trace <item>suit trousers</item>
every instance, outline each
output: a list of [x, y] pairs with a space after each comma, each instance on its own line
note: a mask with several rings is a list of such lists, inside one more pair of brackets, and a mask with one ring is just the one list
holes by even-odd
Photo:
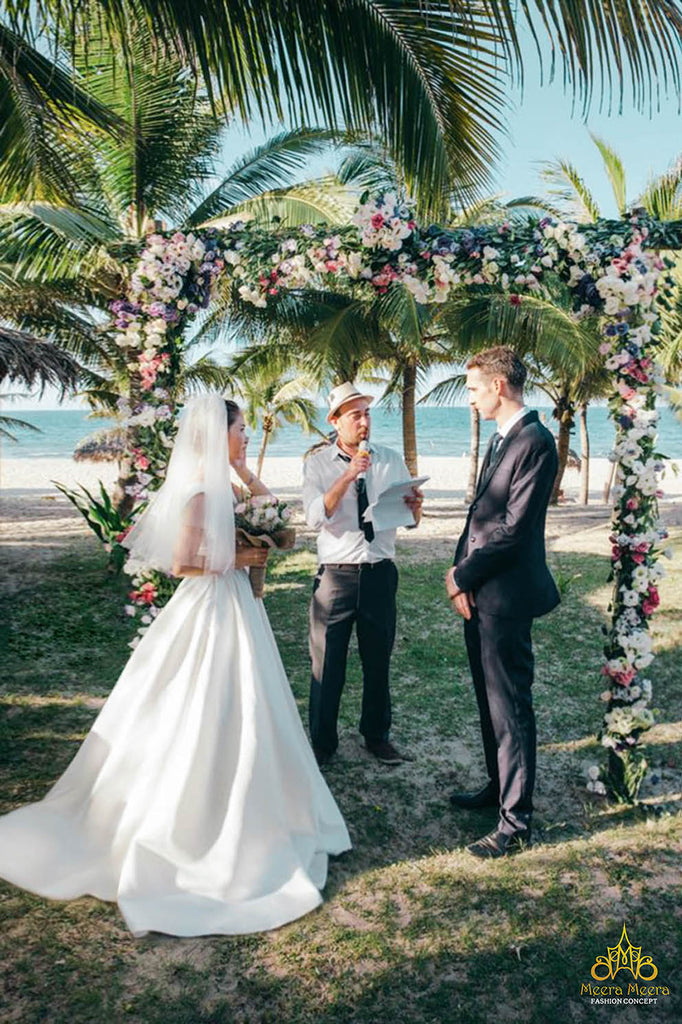
[[479, 711], [485, 759], [490, 781], [500, 792], [500, 830], [508, 835], [530, 828], [536, 767], [536, 729], [531, 690], [533, 681], [534, 663], [531, 635], [532, 619], [514, 619], [484, 614], [474, 607], [471, 619], [464, 622], [465, 639]]
[[321, 565], [316, 576], [310, 610], [310, 653], [312, 665], [309, 711], [310, 734], [314, 746], [325, 754], [332, 754], [338, 746], [337, 718], [346, 675], [347, 654], [354, 623], [356, 627], [363, 678], [362, 708], [359, 729], [366, 739], [372, 741], [387, 740], [391, 723], [391, 703], [389, 685], [389, 665], [395, 637], [398, 572], [394, 563], [387, 559], [379, 562], [356, 565]]

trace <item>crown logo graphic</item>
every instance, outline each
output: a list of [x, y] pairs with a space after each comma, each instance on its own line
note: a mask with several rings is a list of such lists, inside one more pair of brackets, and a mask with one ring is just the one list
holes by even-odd
[[651, 981], [658, 976], [658, 969], [649, 956], [642, 956], [641, 951], [642, 947], [636, 947], [632, 945], [627, 934], [625, 924], [623, 924], [622, 934], [618, 944], [614, 947], [607, 947], [607, 956], [597, 956], [591, 971], [592, 977], [598, 981], [604, 981], [608, 979], [614, 979], [620, 970], [628, 970], [636, 980]]

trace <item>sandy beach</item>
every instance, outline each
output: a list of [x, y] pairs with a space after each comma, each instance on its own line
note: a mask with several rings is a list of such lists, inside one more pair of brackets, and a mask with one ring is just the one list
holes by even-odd
[[[116, 477], [116, 465], [109, 463], [78, 463], [70, 459], [5, 459], [0, 462], [0, 530], [6, 550], [16, 549], [10, 560], [48, 557], [75, 536], [87, 534], [88, 530], [81, 516], [51, 481], [56, 481], [73, 488], [80, 484], [97, 494], [100, 479], [110, 489]], [[465, 492], [469, 469], [467, 457], [426, 457], [419, 460], [419, 473], [430, 477], [424, 487], [425, 499], [423, 520], [418, 531], [399, 531], [399, 546], [405, 555], [416, 560], [443, 559], [446, 564], [451, 558], [453, 545], [463, 526], [466, 512]], [[586, 506], [579, 504], [579, 475], [577, 470], [567, 469], [564, 481], [565, 502], [549, 510], [547, 525], [548, 548], [556, 552], [584, 550], [607, 554], [611, 508], [603, 503], [602, 489], [611, 465], [606, 459], [594, 459], [591, 468], [590, 503]], [[292, 505], [299, 543], [313, 543], [314, 536], [304, 523], [301, 502], [301, 459], [280, 457], [265, 460], [263, 478], [276, 493]], [[682, 526], [682, 473], [674, 474], [670, 464], [664, 483], [665, 496], [661, 503], [662, 518], [669, 527]]]
[[[3, 459], [0, 463], [0, 487], [5, 497], [36, 497], [40, 494], [59, 495], [52, 481], [56, 481], [70, 487], [80, 484], [89, 489], [97, 488], [100, 480], [109, 488], [116, 478], [116, 465], [112, 463], [75, 462], [71, 459]], [[439, 499], [464, 500], [469, 471], [469, 461], [466, 456], [454, 457], [424, 457], [419, 459], [419, 474], [430, 477], [424, 487], [426, 499]], [[295, 457], [266, 458], [262, 475], [265, 482], [279, 495], [290, 500], [301, 496], [301, 460]], [[611, 469], [611, 463], [606, 459], [592, 459], [590, 470], [590, 501], [601, 503], [604, 483]], [[663, 487], [666, 501], [682, 499], [682, 462], [668, 464]], [[564, 490], [566, 499], [576, 501], [579, 495], [579, 472], [575, 469], [567, 469], [564, 478]]]

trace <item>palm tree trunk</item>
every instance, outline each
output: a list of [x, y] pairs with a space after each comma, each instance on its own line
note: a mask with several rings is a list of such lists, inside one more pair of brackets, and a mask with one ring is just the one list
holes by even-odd
[[465, 498], [467, 503], [472, 503], [476, 490], [476, 485], [478, 474], [480, 443], [480, 415], [477, 409], [472, 405], [470, 405], [470, 466], [469, 475]]
[[261, 443], [258, 456], [256, 471], [255, 475], [260, 479], [266, 450], [272, 430], [272, 427], [268, 421], [268, 417], [264, 417], [263, 422], [263, 431]]
[[550, 504], [554, 505], [558, 503], [563, 478], [568, 458], [570, 445], [570, 435], [573, 425], [575, 412], [567, 392], [569, 387], [567, 385], [559, 396], [555, 413], [559, 426], [557, 442], [558, 468], [552, 493], [550, 500]]
[[416, 366], [408, 362], [403, 369], [402, 382], [402, 420], [404, 460], [412, 477], [418, 476], [418, 457], [416, 435]]
[[587, 422], [587, 415], [588, 403], [586, 402], [580, 406], [580, 428], [581, 450], [581, 461], [580, 498], [581, 504], [586, 505], [589, 503], [589, 478], [590, 456], [590, 443]]
[[615, 476], [616, 463], [612, 462], [609, 474], [603, 488], [603, 500], [604, 504], [609, 504], [611, 488], [613, 484], [614, 474]]

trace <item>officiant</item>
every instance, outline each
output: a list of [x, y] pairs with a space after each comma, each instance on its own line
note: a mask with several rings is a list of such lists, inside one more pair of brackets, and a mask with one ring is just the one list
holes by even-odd
[[[362, 705], [359, 729], [369, 753], [384, 764], [397, 765], [405, 758], [389, 740], [391, 721], [389, 666], [395, 635], [398, 574], [394, 561], [396, 528], [376, 530], [364, 514], [387, 488], [411, 478], [401, 454], [390, 448], [370, 441], [372, 397], [362, 393], [349, 381], [331, 390], [327, 420], [336, 432], [336, 440], [310, 453], [303, 464], [303, 503], [307, 524], [318, 532], [318, 566], [310, 609], [310, 650], [312, 665], [309, 713], [310, 734], [318, 764], [327, 764], [338, 747], [337, 719], [345, 679], [348, 648], [354, 625], [357, 633], [363, 680]], [[405, 525], [414, 527], [420, 522], [423, 494], [416, 485], [407, 492]]]

